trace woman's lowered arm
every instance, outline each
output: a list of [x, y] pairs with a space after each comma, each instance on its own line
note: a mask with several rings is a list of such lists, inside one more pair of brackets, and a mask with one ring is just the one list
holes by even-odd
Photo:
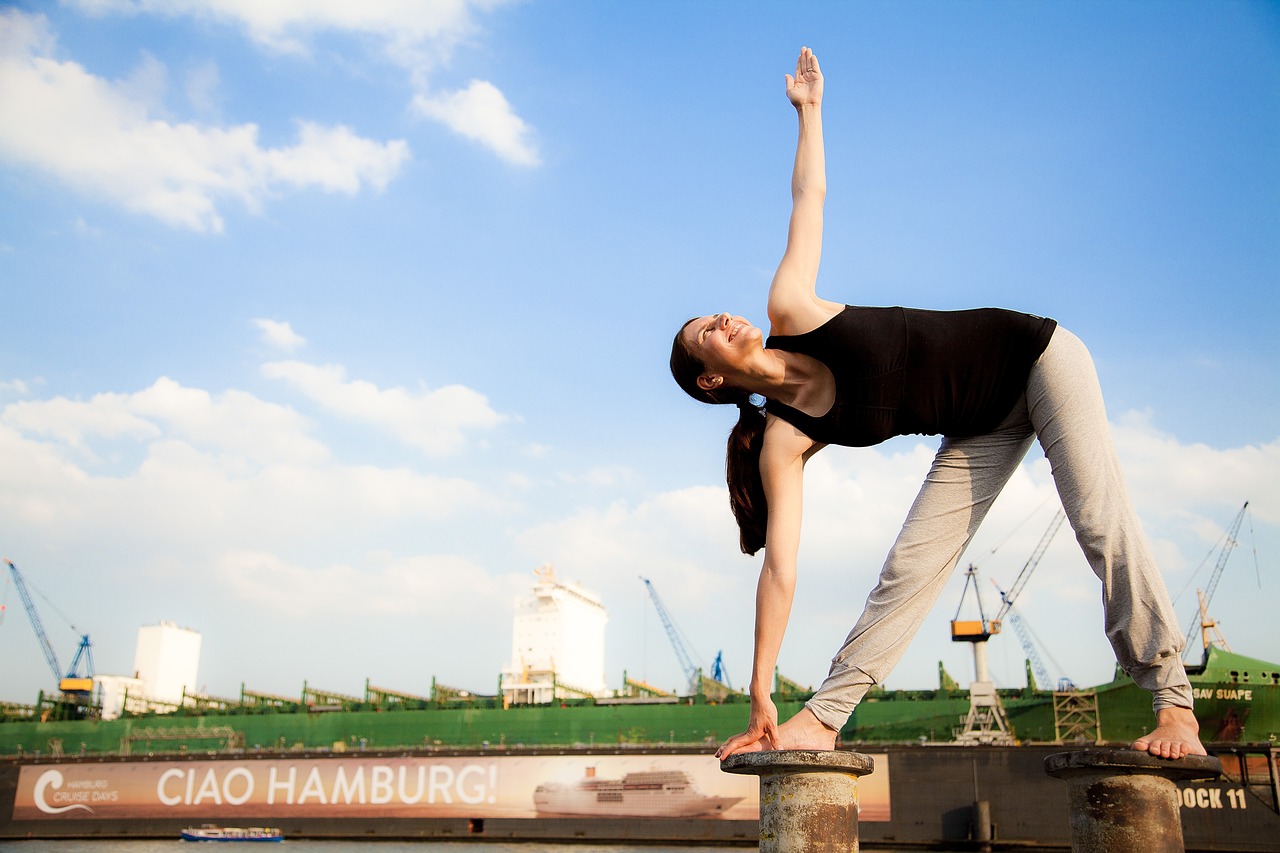
[[761, 474], [769, 508], [765, 553], [756, 591], [754, 647], [753, 665], [749, 689], [751, 712], [747, 730], [728, 739], [716, 754], [721, 758], [763, 742], [763, 748], [777, 748], [777, 709], [771, 698], [773, 678], [794, 595], [802, 513], [803, 469], [807, 458], [820, 447], [789, 424], [776, 418], [769, 418], [761, 455]]

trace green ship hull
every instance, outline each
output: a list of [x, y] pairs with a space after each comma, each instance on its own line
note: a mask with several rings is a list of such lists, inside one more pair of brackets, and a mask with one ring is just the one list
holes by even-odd
[[[56, 702], [10, 711], [0, 722], [0, 756], [136, 754], [237, 749], [276, 750], [572, 746], [715, 745], [744, 726], [748, 711], [746, 696], [730, 693], [713, 702], [704, 695], [664, 701], [567, 700], [555, 705], [503, 707], [498, 699], [442, 697], [437, 701], [349, 701], [337, 706], [308, 703], [305, 696], [289, 707], [242, 706], [217, 711], [189, 709], [109, 720], [51, 718]], [[1217, 743], [1275, 743], [1280, 736], [1280, 666], [1210, 646], [1201, 665], [1190, 669], [1203, 741]], [[1051, 743], [1068, 741], [1127, 742], [1143, 734], [1152, 721], [1149, 695], [1123, 676], [1085, 693], [1096, 695], [1096, 727], [1066, 732], [1055, 700], [1065, 695], [1033, 689], [999, 691], [1016, 740], [1025, 743]], [[942, 688], [930, 691], [875, 691], [861, 704], [840, 734], [845, 743], [950, 743], [970, 704], [966, 691]], [[798, 711], [809, 694], [781, 692], [774, 697], [783, 719]]]

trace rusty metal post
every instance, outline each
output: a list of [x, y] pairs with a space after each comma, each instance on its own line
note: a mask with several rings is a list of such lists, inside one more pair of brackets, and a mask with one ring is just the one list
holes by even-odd
[[1160, 759], [1136, 750], [1085, 750], [1053, 754], [1044, 759], [1046, 773], [1067, 782], [1073, 853], [1126, 853], [1140, 850], [1144, 853], [1184, 853], [1178, 781], [1217, 779], [1222, 775], [1221, 762], [1215, 757], [1193, 756], [1175, 760]]
[[874, 761], [865, 754], [842, 751], [787, 750], [736, 754], [724, 760], [720, 766], [725, 772], [756, 775], [760, 778], [760, 853], [855, 853], [858, 849], [858, 814], [857, 779], [874, 771]]

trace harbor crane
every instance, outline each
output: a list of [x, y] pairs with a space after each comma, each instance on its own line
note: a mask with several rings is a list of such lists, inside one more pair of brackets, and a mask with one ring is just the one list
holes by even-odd
[[[1054, 516], [1033, 553], [1022, 568], [1007, 592], [996, 586], [1001, 598], [1002, 605], [995, 618], [997, 626], [1007, 619], [1013, 627], [1038, 679], [1046, 686], [1052, 685], [1052, 681], [1032, 638], [1030, 628], [1013, 607], [1014, 600], [1019, 596], [1050, 543], [1065, 520], [1065, 514], [1060, 510]], [[1076, 685], [1068, 678], [1063, 676], [1058, 679], [1058, 690], [1074, 690]]]
[[49, 639], [24, 579], [14, 563], [6, 557], [5, 561], [48, 664], [61, 691], [75, 701], [85, 701], [92, 692], [94, 668], [90, 638], [87, 634], [83, 634], [71, 665], [64, 675], [59, 665], [57, 656]]
[[[987, 619], [977, 579], [977, 567], [971, 564], [966, 572], [965, 584], [957, 612], [951, 623], [952, 640], [956, 642], [969, 642], [973, 648], [974, 666], [974, 680], [969, 684], [970, 708], [962, 727], [957, 733], [957, 741], [962, 743], [999, 744], [1013, 743], [1013, 739], [1008, 720], [989, 672], [986, 645], [989, 638], [1000, 631], [999, 621]], [[959, 615], [971, 585], [978, 607], [979, 620], [960, 620]]]
[[707, 692], [708, 688], [720, 698], [733, 690], [727, 683], [721, 652], [716, 654], [712, 679], [705, 678], [701, 669], [694, 664], [694, 658], [662, 602], [654, 586], [650, 580], [641, 576], [640, 580], [644, 583], [679, 661], [681, 667], [687, 679], [689, 696]]
[[723, 660], [723, 652], [718, 650], [712, 665], [712, 671], [711, 676], [713, 680], [721, 683], [732, 689], [732, 684], [729, 678], [727, 670], [724, 665]]
[[1204, 590], [1197, 588], [1198, 608], [1198, 620], [1194, 620], [1186, 635], [1184, 650], [1191, 649], [1191, 641], [1197, 629], [1200, 630], [1203, 650], [1206, 655], [1211, 644], [1215, 644], [1227, 651], [1231, 650], [1225, 638], [1218, 629], [1217, 623], [1208, 614], [1208, 609], [1231, 553], [1238, 544], [1237, 536], [1249, 504], [1246, 500], [1226, 532], [1214, 569]]
[[1020, 571], [1007, 593], [1001, 592], [1002, 606], [995, 618], [998, 623], [1005, 615], [1009, 613], [1014, 601], [1021, 593], [1032, 573], [1039, 563], [1051, 541], [1065, 520], [1065, 513], [1059, 509], [1055, 514], [1037, 546]]
[[[1011, 608], [1063, 521], [1065, 515], [1059, 510], [1007, 593], [1001, 592], [1002, 605], [993, 618], [987, 619], [977, 578], [977, 567], [971, 564], [967, 570], [965, 583], [956, 615], [951, 622], [952, 641], [971, 643], [974, 659], [974, 680], [970, 687], [970, 709], [958, 737], [961, 742], [992, 743], [1005, 743], [1013, 741], [1008, 720], [989, 672], [986, 644], [990, 637], [1000, 633], [1003, 619], [1008, 615], [1034, 664], [1040, 662], [1025, 626]], [[978, 608], [978, 620], [960, 620], [960, 613], [971, 585]]]

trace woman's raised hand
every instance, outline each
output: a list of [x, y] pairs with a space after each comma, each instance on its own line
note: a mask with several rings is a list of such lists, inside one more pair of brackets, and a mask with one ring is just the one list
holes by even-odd
[[823, 89], [823, 79], [816, 56], [808, 47], [803, 47], [798, 58], [795, 75], [786, 74], [786, 93], [791, 103], [798, 108], [808, 105], [821, 105]]

